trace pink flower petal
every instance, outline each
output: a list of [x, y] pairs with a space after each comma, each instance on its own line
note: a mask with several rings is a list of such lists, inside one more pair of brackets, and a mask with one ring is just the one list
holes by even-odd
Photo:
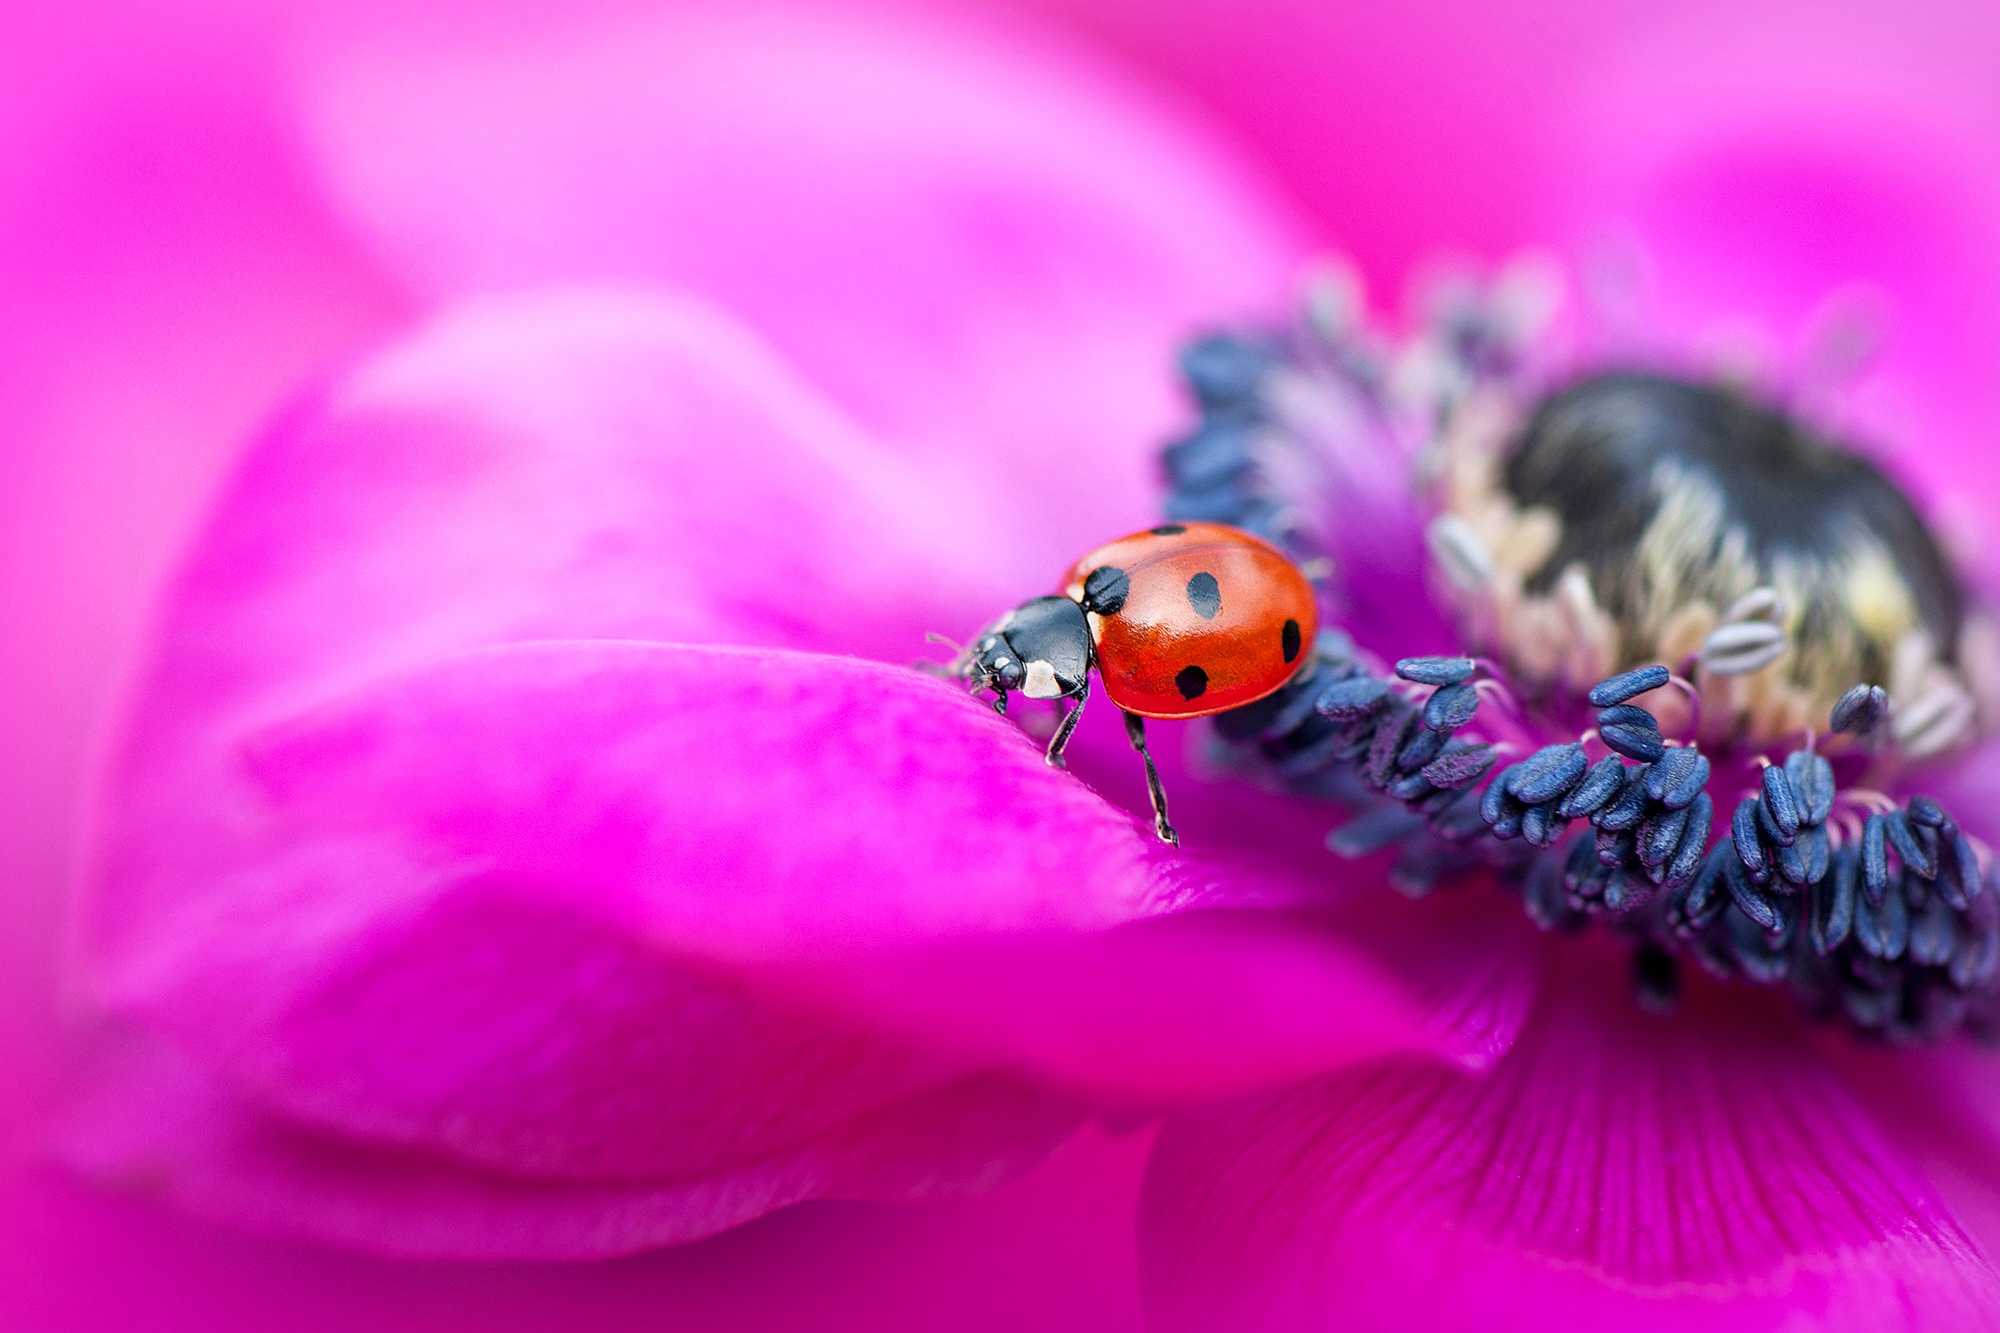
[[430, 1146], [496, 1168], [581, 1179], [691, 1174], [753, 1159], [973, 1073], [973, 1061], [918, 1053], [756, 994], [741, 973], [793, 957], [875, 950], [936, 938], [1097, 929], [1146, 913], [1156, 897], [1138, 829], [1042, 761], [1013, 730], [951, 689], [905, 670], [833, 658], [603, 642], [532, 645], [473, 654], [331, 703], [182, 767], [169, 786], [139, 785], [117, 819], [91, 921], [107, 995], [117, 1009], [144, 1014], [293, 1114], [377, 1140]]
[[1988, 1255], [2000, 1254], [2000, 1059], [1984, 1044], [1961, 1043], [1941, 1049], [1896, 1049], [1822, 1040], [1821, 1047], [1867, 1107], [1918, 1165]]
[[0, 1141], [63, 1076], [56, 987], [82, 771], [166, 568], [187, 538], [237, 447], [306, 372], [404, 316], [404, 300], [305, 187], [270, 99], [257, 38], [217, 36], [215, 18], [140, 6], [13, 8], [0, 49], [0, 883], [0, 1069]]
[[1003, 601], [982, 582], [983, 512], [949, 475], [899, 465], [727, 319], [690, 302], [616, 293], [560, 292], [470, 303], [394, 344], [291, 412], [245, 464], [176, 591], [153, 689], [177, 710], [243, 709], [257, 693], [318, 696], [399, 665], [494, 641], [583, 635], [794, 644], [908, 660], [926, 653], [925, 628], [976, 628]]
[[[885, 960], [864, 955], [811, 969], [794, 985], [874, 1023], [956, 1049], [979, 1051], [1115, 1103], [1169, 1103], [1261, 1086], [1401, 1048], [1417, 1048], [1476, 1067], [1512, 1041], [1515, 1002], [1539, 980], [1530, 953], [1488, 948], [1468, 975], [1443, 976], [1449, 953], [1425, 959], [1435, 967], [1412, 982], [1322, 914], [1206, 910], [1176, 912], [1095, 935], [934, 948]], [[1404, 922], [1419, 942], [1437, 939], [1424, 923]]]
[[1002, 1074], [974, 1078], [879, 1108], [827, 1137], [702, 1177], [561, 1182], [478, 1170], [440, 1159], [328, 1137], [261, 1113], [230, 1094], [195, 1066], [158, 1046], [139, 1046], [122, 1054], [68, 1134], [65, 1153], [74, 1166], [107, 1183], [138, 1183], [207, 1218], [401, 1258], [574, 1260], [602, 1258], [705, 1237], [806, 1197], [917, 1199], [992, 1187], [1035, 1163], [1073, 1130], [1077, 1119], [1061, 1104]]
[[[218, 1216], [397, 1253], [574, 1258], [690, 1238], [807, 1195], [901, 1197], [949, 1182], [989, 1183], [1039, 1156], [1073, 1120], [1067, 1103], [992, 1067], [997, 1058], [1134, 1098], [1243, 1084], [1431, 1038], [1392, 984], [1351, 948], [1286, 924], [1198, 912], [1123, 935], [1102, 928], [1161, 909], [1139, 829], [1041, 762], [1035, 747], [952, 689], [899, 669], [805, 655], [606, 642], [532, 644], [457, 658], [248, 738], [230, 780], [168, 809], [207, 850], [148, 860], [164, 843], [136, 823], [99, 907], [166, 902], [159, 934], [125, 930], [104, 971], [112, 1006], [163, 1027], [283, 1119], [118, 1084], [99, 1096], [124, 1117], [88, 1128], [78, 1149], [100, 1175], [164, 1175], [171, 1194]], [[897, 1012], [913, 1013], [932, 1045], [897, 1038]], [[978, 1023], [980, 1005], [1012, 1005], [1010, 1021]], [[845, 1010], [800, 1004], [845, 987]], [[958, 1146], [949, 1170], [932, 1162], [939, 1144]]]
[[987, 19], [763, 3], [617, 18], [550, 32], [507, 29], [365, 43], [327, 68], [309, 112], [327, 187], [400, 270], [429, 291], [451, 293], [573, 278], [658, 281], [711, 298], [767, 337], [807, 378], [911, 456], [977, 459], [1012, 520], [992, 560], [1017, 559], [1022, 589], [1043, 587], [1048, 564], [1151, 520], [1158, 443], [1184, 421], [1169, 371], [1175, 344], [1196, 326], [1281, 303], [1303, 248], [1293, 222], [1245, 169], [1166, 101], [1062, 46]]
[[1518, 902], [1482, 883], [1466, 892], [1442, 891], [1418, 903], [1406, 903], [1369, 877], [1364, 880], [1369, 895], [1342, 905], [1335, 914], [1340, 933], [1388, 961], [1413, 991], [1424, 1011], [1426, 1028], [1442, 1051], [1470, 1070], [1485, 1070], [1501, 1060], [1516, 1042], [1528, 1022], [1544, 980], [1546, 941], [1520, 910]]
[[1206, 912], [1143, 924], [1177, 902], [1139, 826], [1042, 762], [1036, 746], [952, 687], [905, 670], [835, 658], [616, 642], [531, 644], [470, 654], [341, 699], [251, 737], [167, 803], [133, 800], [92, 918], [114, 1003], [159, 1022], [293, 1114], [383, 1140], [432, 1143], [489, 1165], [570, 1175], [691, 1170], [819, 1133], [863, 1107], [999, 1062], [1129, 1100], [1235, 1089], [1393, 1048], [1455, 1043], [1425, 1017], [1459, 993], [1419, 1004], [1367, 953], [1327, 930], [1265, 913]]
[[1798, 1024], [1740, 989], [1697, 988], [1679, 1017], [1660, 1021], [1638, 1014], [1614, 969], [1578, 966], [1551, 992], [1519, 1045], [1484, 1078], [1397, 1058], [1173, 1119], [1157, 1148], [1142, 1209], [1142, 1278], [1150, 1315], [1160, 1329], [1397, 1328], [1566, 1328], [1991, 1327], [2000, 1308], [2000, 1279], [1899, 1147], [1816, 1057]]
[[912, 1204], [827, 1203], [789, 1211], [707, 1241], [606, 1263], [446, 1264], [385, 1260], [200, 1224], [153, 1204], [40, 1169], [0, 1177], [0, 1279], [13, 1325], [41, 1333], [225, 1333], [282, 1328], [291, 1333], [436, 1333], [442, 1329], [521, 1333], [587, 1328], [594, 1333], [763, 1333], [832, 1326], [881, 1333], [1017, 1333], [1137, 1333], [1139, 1321], [1131, 1220], [1150, 1135], [1086, 1131], [1025, 1178], [985, 1194]]

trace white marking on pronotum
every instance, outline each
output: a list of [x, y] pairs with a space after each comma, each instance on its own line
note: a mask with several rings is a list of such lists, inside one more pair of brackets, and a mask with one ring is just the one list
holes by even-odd
[[1026, 664], [1025, 680], [1021, 691], [1026, 697], [1036, 699], [1050, 699], [1060, 697], [1062, 692], [1051, 664], [1046, 661], [1037, 660]]
[[1744, 621], [1721, 626], [1706, 636], [1701, 651], [1702, 665], [1707, 672], [1723, 676], [1746, 674], [1760, 669], [1777, 660], [1789, 647], [1783, 628], [1763, 621]]
[[1427, 527], [1426, 536], [1430, 553], [1453, 584], [1468, 593], [1477, 593], [1485, 587], [1493, 572], [1493, 558], [1482, 540], [1463, 519], [1453, 514], [1444, 514], [1433, 520]]
[[1970, 695], [1956, 683], [1941, 682], [1922, 693], [1907, 709], [1896, 709], [1893, 719], [1893, 735], [1898, 748], [1909, 759], [1921, 759], [1941, 753], [1963, 740], [1972, 729], [1976, 716], [1976, 707]]

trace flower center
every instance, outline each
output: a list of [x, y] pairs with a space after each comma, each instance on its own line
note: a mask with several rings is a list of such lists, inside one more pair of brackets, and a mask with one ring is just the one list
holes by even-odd
[[[1328, 846], [1346, 857], [1394, 851], [1390, 882], [1411, 896], [1468, 876], [1490, 877], [1547, 929], [1601, 921], [1633, 944], [1638, 989], [1649, 1004], [1670, 1004], [1681, 959], [1715, 975], [1791, 989], [1810, 1013], [1903, 1041], [2000, 1030], [2000, 881], [1991, 852], [1938, 801], [1902, 790], [1909, 764], [1972, 742], [2000, 709], [2000, 648], [1911, 502], [1878, 468], [1796, 418], [1725, 388], [1635, 372], [1597, 374], [1544, 393], [1535, 333], [1500, 304], [1459, 306], [1395, 349], [1334, 302], [1291, 329], [1200, 340], [1182, 358], [1201, 421], [1165, 452], [1169, 519], [1234, 523], [1281, 545], [1319, 579], [1328, 605], [1368, 642], [1323, 629], [1299, 675], [1273, 696], [1215, 718], [1214, 758], [1286, 791], [1334, 800], [1350, 813]], [[1397, 658], [1405, 626], [1420, 574], [1459, 621], [1462, 654]]]
[[1897, 742], [1909, 757], [1924, 757], [1972, 739], [1978, 711], [1960, 666], [1968, 626], [1960, 587], [1911, 501], [1876, 467], [1795, 419], [1729, 390], [1640, 372], [1590, 376], [1541, 401], [1524, 420], [1499, 389], [1470, 396], [1434, 448], [1441, 512], [1430, 532], [1445, 591], [1478, 647], [1505, 660], [1515, 681], [1534, 694], [1574, 693], [1610, 673], [1655, 660], [1672, 664], [1701, 689], [1703, 740], [1759, 742], [1825, 728], [1832, 705], [1857, 682], [1888, 687], [1903, 723]]

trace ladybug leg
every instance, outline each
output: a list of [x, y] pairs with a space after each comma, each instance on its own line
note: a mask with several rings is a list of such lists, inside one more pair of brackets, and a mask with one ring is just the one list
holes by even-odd
[[1089, 684], [1087, 676], [1077, 694], [1075, 705], [1063, 719], [1051, 740], [1046, 752], [1046, 760], [1051, 767], [1065, 768], [1064, 751], [1079, 721], [1089, 695]]
[[1154, 761], [1146, 744], [1144, 718], [1128, 712], [1123, 715], [1129, 742], [1144, 760], [1150, 799], [1155, 818], [1156, 833], [1162, 841], [1175, 846], [1179, 845], [1178, 834], [1169, 822], [1166, 796]]

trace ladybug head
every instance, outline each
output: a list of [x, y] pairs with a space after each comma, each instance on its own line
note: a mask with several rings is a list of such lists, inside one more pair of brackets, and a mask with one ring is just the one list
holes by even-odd
[[1053, 595], [1034, 599], [1008, 613], [977, 638], [955, 663], [955, 670], [975, 691], [990, 690], [995, 693], [994, 707], [1004, 714], [1008, 693], [1017, 691], [1032, 699], [1079, 698], [1085, 691], [1092, 657], [1089, 625], [1081, 605], [1068, 597]]

